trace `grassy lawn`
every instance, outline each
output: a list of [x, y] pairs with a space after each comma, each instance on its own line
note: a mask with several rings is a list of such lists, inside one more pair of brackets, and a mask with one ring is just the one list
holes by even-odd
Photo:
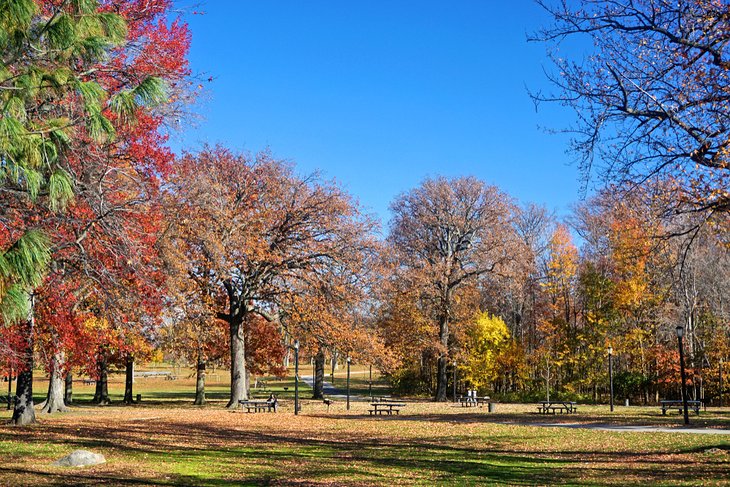
[[[292, 401], [286, 398], [279, 414], [230, 412], [224, 409], [226, 382], [212, 383], [211, 404], [203, 408], [191, 406], [192, 377], [173, 381], [154, 379], [137, 380], [135, 392], [144, 394], [141, 405], [97, 407], [82, 403], [67, 414], [40, 417], [41, 424], [28, 428], [0, 427], [0, 485], [96, 485], [103, 481], [108, 485], [393, 485], [476, 484], [537, 485], [719, 485], [730, 484], [730, 436], [681, 433], [636, 433], [540, 426], [535, 423], [584, 423], [679, 426], [682, 419], [675, 414], [663, 417], [658, 407], [619, 408], [611, 415], [606, 406], [581, 406], [578, 415], [546, 417], [535, 413], [535, 406], [498, 404], [496, 413], [446, 404], [411, 402], [398, 417], [369, 417], [367, 401], [354, 401], [349, 412], [339, 400], [329, 410], [319, 401], [304, 400], [302, 415], [294, 416]], [[49, 463], [79, 447], [105, 454], [108, 464], [82, 469], [51, 467]], [[730, 428], [730, 409], [704, 413], [693, 423]], [[289, 395], [293, 389], [288, 381], [269, 381], [268, 387]], [[84, 399], [93, 391], [92, 386], [78, 386], [75, 395]], [[121, 397], [121, 382], [112, 382], [113, 400]], [[2, 409], [0, 420], [8, 419], [9, 413]]]

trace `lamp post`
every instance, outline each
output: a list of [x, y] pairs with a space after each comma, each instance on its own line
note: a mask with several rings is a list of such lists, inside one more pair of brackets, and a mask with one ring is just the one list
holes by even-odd
[[453, 401], [456, 402], [457, 398], [456, 396], [457, 392], [457, 363], [455, 360], [453, 363]]
[[299, 376], [298, 378], [299, 366], [299, 341], [295, 339], [294, 343], [295, 359], [295, 415], [299, 415], [299, 393], [298, 384]]
[[719, 362], [719, 407], [723, 407], [723, 380], [722, 371], [723, 363], [723, 359], [721, 358]]
[[372, 364], [370, 364], [369, 369], [369, 395], [372, 400]]
[[608, 358], [609, 372], [610, 394], [610, 411], [613, 412], [614, 410], [614, 398], [613, 375], [613, 366], [612, 362], [613, 350], [612, 346], [608, 346]]
[[347, 387], [346, 385], [347, 400], [346, 409], [350, 411], [350, 370], [351, 358], [348, 356], [346, 360], [347, 364]]
[[686, 379], [684, 359], [683, 344], [683, 337], [684, 331], [683, 327], [680, 325], [676, 327], [676, 332], [678, 339], [679, 354], [680, 358], [681, 385], [682, 399], [683, 403], [684, 417], [684, 424], [689, 425], [688, 405], [687, 400]]

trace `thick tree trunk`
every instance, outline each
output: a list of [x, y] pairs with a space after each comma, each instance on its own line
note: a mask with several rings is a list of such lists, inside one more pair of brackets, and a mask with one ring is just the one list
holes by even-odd
[[111, 403], [108, 393], [108, 366], [106, 357], [103, 353], [99, 358], [98, 367], [98, 376], [96, 382], [95, 394], [92, 402], [99, 405], [107, 405]]
[[[442, 352], [438, 358], [437, 367], [437, 381], [435, 399], [437, 401], [443, 402], [447, 400], [447, 383], [448, 379], [447, 374], [448, 357], [447, 352]], [[439, 334], [440, 342], [444, 350], [448, 350], [449, 326], [448, 314], [446, 311], [440, 319]]]
[[196, 375], [196, 392], [195, 396], [194, 405], [204, 405], [206, 401], [205, 394], [206, 363], [204, 358], [200, 353], [197, 360]]
[[72, 405], [73, 381], [73, 373], [69, 370], [66, 375], [65, 380], [64, 403], [68, 406]]
[[228, 294], [229, 310], [226, 315], [219, 315], [226, 319], [229, 325], [230, 339], [231, 376], [230, 389], [230, 398], [226, 408], [233, 409], [239, 407], [239, 401], [248, 399], [248, 394], [246, 374], [245, 340], [243, 323], [245, 322], [247, 305], [238, 294], [238, 292], [230, 281], [225, 281], [224, 286]]
[[241, 319], [234, 319], [234, 322], [230, 326], [231, 375], [230, 398], [227, 407], [233, 409], [239, 407], [239, 400], [248, 400], [248, 395], [246, 385], [246, 366], [245, 353], [244, 332]]
[[132, 354], [127, 354], [125, 365], [125, 387], [124, 400], [123, 400], [125, 404], [133, 404], [133, 389], [134, 367], [134, 358]]
[[313, 399], [324, 399], [323, 388], [324, 383], [325, 365], [325, 353], [323, 347], [320, 346], [319, 350], [315, 357], [315, 375], [313, 379]]
[[68, 410], [64, 402], [64, 380], [62, 374], [64, 359], [62, 352], [56, 352], [52, 358], [51, 371], [47, 396], [46, 400], [41, 406], [41, 412], [49, 414], [57, 412], [67, 412]]
[[30, 294], [30, 310], [25, 331], [27, 334], [22, 367], [18, 373], [16, 385], [16, 399], [11, 423], [18, 426], [32, 424], [36, 422], [33, 399], [33, 376], [34, 328], [34, 297]]

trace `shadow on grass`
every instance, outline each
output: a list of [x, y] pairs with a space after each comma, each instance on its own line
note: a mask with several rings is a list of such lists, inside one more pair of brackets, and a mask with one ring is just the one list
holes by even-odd
[[[499, 483], [513, 485], [597, 484], [620, 471], [621, 479], [639, 478], [647, 482], [671, 484], [677, 478], [711, 478], [716, 481], [730, 481], [730, 472], [726, 462], [708, 459], [693, 463], [679, 463], [661, 450], [651, 454], [625, 450], [611, 452], [560, 447], [545, 450], [515, 451], [512, 438], [505, 434], [481, 436], [467, 435], [468, 430], [460, 429], [454, 435], [435, 438], [425, 436], [373, 438], [353, 427], [351, 431], [324, 427], [317, 431], [298, 431], [251, 430], [211, 424], [198, 424], [168, 419], [163, 421], [127, 421], [109, 425], [51, 423], [28, 429], [0, 429], [0, 441], [21, 442], [28, 446], [62, 442], [70, 448], [103, 449], [112, 464], [115, 457], [142, 464], [140, 476], [130, 473], [128, 478], [116, 471], [102, 478], [110, 484], [205, 485], [306, 485], [343, 482], [351, 485], [392, 484], [396, 478], [429, 483]], [[38, 471], [0, 465], [0, 472], [8, 476], [16, 475], [46, 483], [96, 485], [99, 481], [99, 473], [62, 470]], [[373, 418], [374, 421], [454, 421], [454, 415], [434, 415]], [[361, 420], [369, 416], [321, 416], [316, 417], [334, 422]], [[156, 465], [175, 465], [185, 472], [165, 473], [155, 470]], [[464, 413], [474, 422], [489, 419], [478, 413]], [[520, 441], [530, 443], [529, 432], [522, 431]], [[728, 449], [727, 443], [719, 443], [719, 448]], [[598, 481], [586, 479], [587, 472]], [[686, 453], [700, 451], [693, 448]]]

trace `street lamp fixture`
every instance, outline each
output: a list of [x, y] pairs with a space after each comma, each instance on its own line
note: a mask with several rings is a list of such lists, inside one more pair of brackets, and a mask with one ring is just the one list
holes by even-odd
[[613, 350], [612, 346], [608, 346], [608, 359], [609, 371], [610, 393], [610, 411], [613, 412], [614, 410], [614, 398], [613, 375], [613, 359], [612, 361], [613, 354]]
[[678, 338], [678, 342], [680, 361], [681, 383], [684, 418], [684, 424], [689, 426], [689, 419], [687, 398], [686, 381], [685, 365], [684, 361], [683, 342], [684, 328], [680, 325], [676, 327], [676, 333]]
[[347, 399], [346, 408], [349, 412], [350, 408], [350, 373], [351, 357], [348, 356], [346, 360], [347, 364], [347, 386], [346, 390], [347, 394]]

